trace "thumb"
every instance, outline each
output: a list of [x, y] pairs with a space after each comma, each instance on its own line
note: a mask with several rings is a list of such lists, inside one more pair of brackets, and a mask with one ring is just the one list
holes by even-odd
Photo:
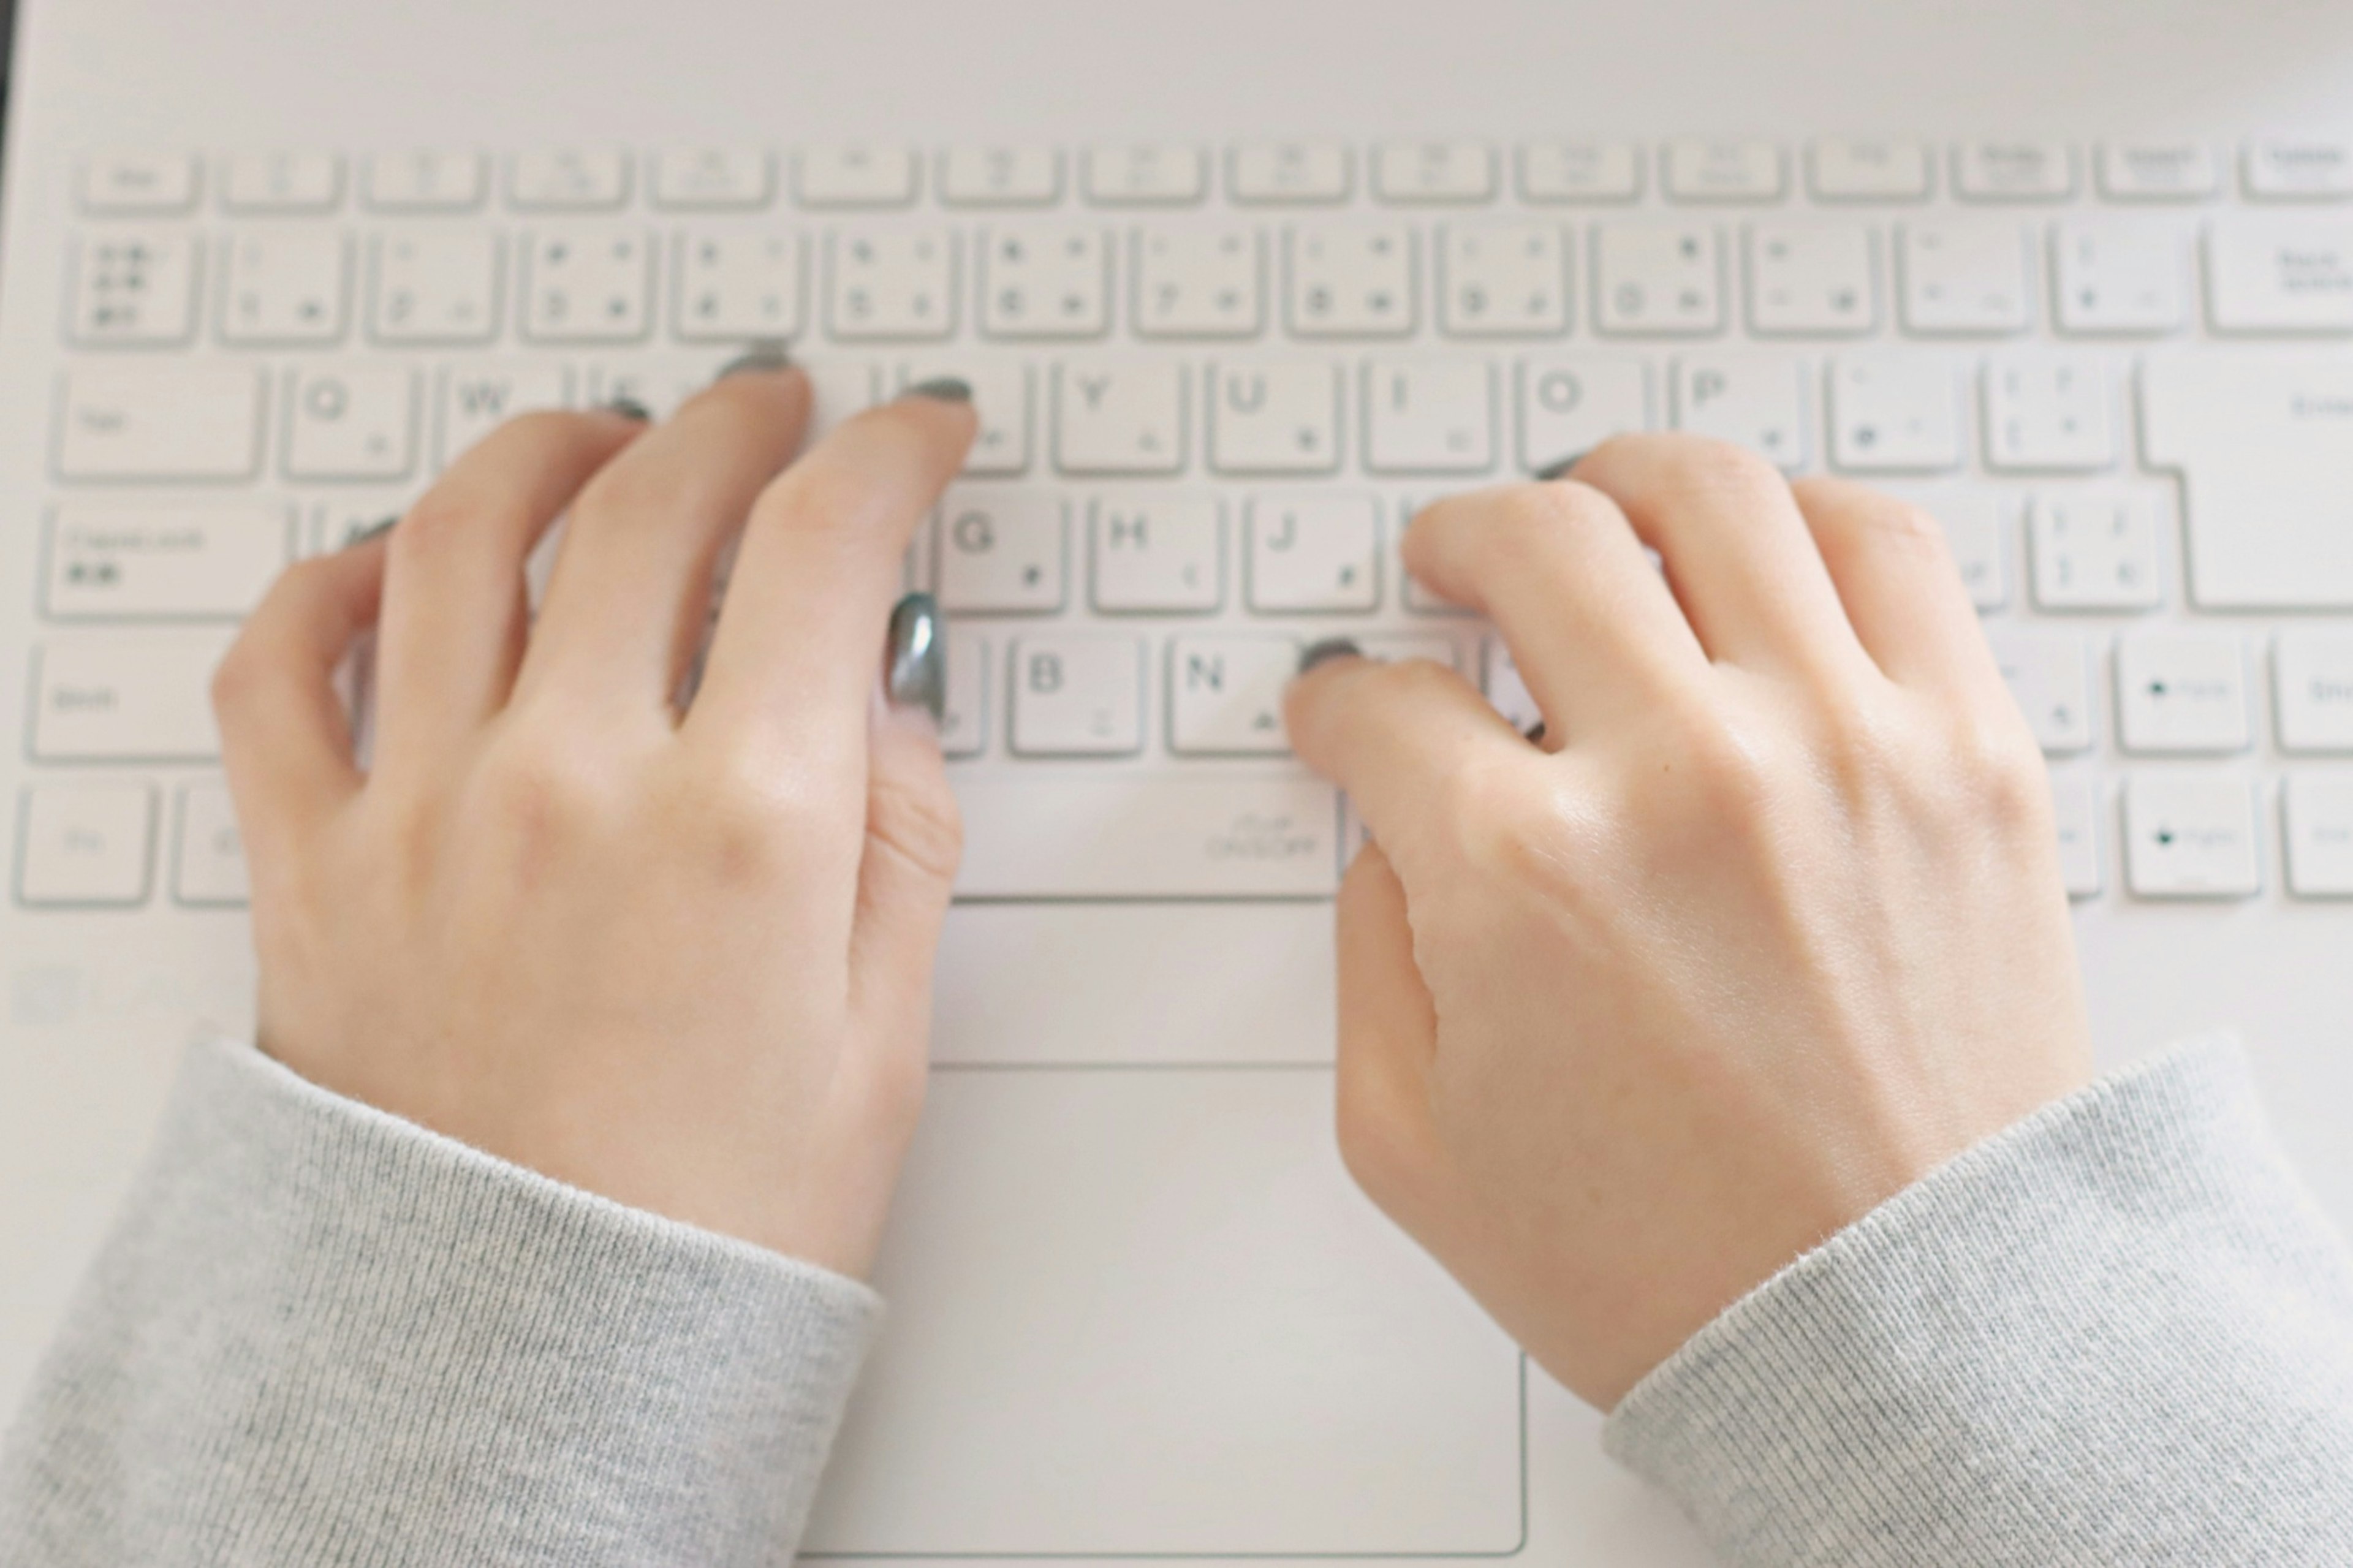
[[1405, 889], [1378, 845], [1368, 841], [1349, 867], [1336, 899], [1337, 1016], [1336, 1121], [1340, 1152], [1351, 1174], [1375, 1203], [1406, 1228], [1440, 1166], [1440, 1153], [1430, 1110], [1429, 1075], [1436, 1048], [1436, 1005], [1416, 963]]

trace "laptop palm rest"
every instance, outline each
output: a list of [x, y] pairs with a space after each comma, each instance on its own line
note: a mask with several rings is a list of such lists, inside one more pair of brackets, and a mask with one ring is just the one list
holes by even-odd
[[1523, 1540], [1524, 1381], [1519, 1353], [1461, 1291], [1356, 1193], [1335, 1152], [1328, 1068], [949, 1068], [938, 1071], [876, 1280], [892, 1305], [886, 1328], [839, 1442], [803, 1552], [926, 1554], [1452, 1554], [1514, 1551]]

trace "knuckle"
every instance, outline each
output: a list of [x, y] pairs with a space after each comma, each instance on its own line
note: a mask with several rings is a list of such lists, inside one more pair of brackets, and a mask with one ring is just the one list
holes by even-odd
[[481, 507], [452, 485], [437, 486], [417, 500], [392, 529], [386, 542], [387, 554], [396, 566], [441, 557], [468, 536], [480, 531]]
[[601, 836], [614, 826], [622, 805], [610, 764], [575, 740], [534, 728], [513, 730], [487, 750], [473, 784], [476, 802], [492, 823], [511, 836], [525, 860], [540, 858], [555, 847]]
[[1688, 437], [1679, 443], [1672, 470], [1675, 486], [1685, 494], [1701, 498], [1742, 500], [1787, 489], [1787, 481], [1780, 470], [1762, 456], [1744, 447], [1715, 439]]
[[1965, 717], [1949, 743], [1948, 771], [1962, 795], [1963, 810], [2001, 837], [2026, 838], [2051, 831], [2052, 805], [2046, 763], [2038, 745], [2021, 722], [2006, 714], [1996, 718]]

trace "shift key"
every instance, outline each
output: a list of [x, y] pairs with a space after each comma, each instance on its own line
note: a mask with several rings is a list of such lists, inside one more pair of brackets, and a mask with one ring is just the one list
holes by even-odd
[[43, 762], [205, 761], [217, 757], [219, 746], [209, 699], [210, 678], [234, 633], [225, 631], [139, 639], [54, 641], [38, 648], [29, 748], [33, 757]]
[[140, 366], [81, 365], [61, 376], [55, 459], [58, 477], [69, 480], [230, 481], [250, 478], [259, 467], [264, 383], [258, 368], [248, 366]]

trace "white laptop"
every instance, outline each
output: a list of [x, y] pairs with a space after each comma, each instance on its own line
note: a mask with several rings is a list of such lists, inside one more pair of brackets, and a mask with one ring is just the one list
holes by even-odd
[[1937, 506], [2052, 766], [2101, 1050], [2111, 1064], [2211, 1026], [2242, 1029], [2289, 1149], [2340, 1221], [2353, 1220], [2353, 11], [2089, 3], [1525, 5], [1514, 0], [950, 4], [41, 0], [21, 19], [0, 273], [0, 1405], [14, 1405], [142, 1146], [182, 1041], [249, 1017], [243, 876], [203, 697], [207, 667], [275, 569], [403, 506], [502, 412], [627, 394], [665, 409], [749, 339], [789, 339], [833, 418], [915, 377], [955, 372], [977, 388], [983, 440], [910, 566], [952, 616], [950, 742], [972, 849], [942, 960], [934, 1089], [880, 1278], [893, 1310], [807, 1538], [812, 1557], [1465, 1559], [1656, 1565], [1700, 1561], [1682, 1524], [1598, 1453], [1599, 1419], [1550, 1384], [1347, 1184], [1331, 1141], [1331, 895], [1350, 841], [1344, 805], [1284, 755], [1274, 700], [1301, 640], [1332, 634], [1452, 662], [1509, 710], [1527, 700], [1494, 641], [1402, 580], [1394, 545], [1416, 503], [1537, 468], [1620, 429], [1683, 426], [1917, 494]]

